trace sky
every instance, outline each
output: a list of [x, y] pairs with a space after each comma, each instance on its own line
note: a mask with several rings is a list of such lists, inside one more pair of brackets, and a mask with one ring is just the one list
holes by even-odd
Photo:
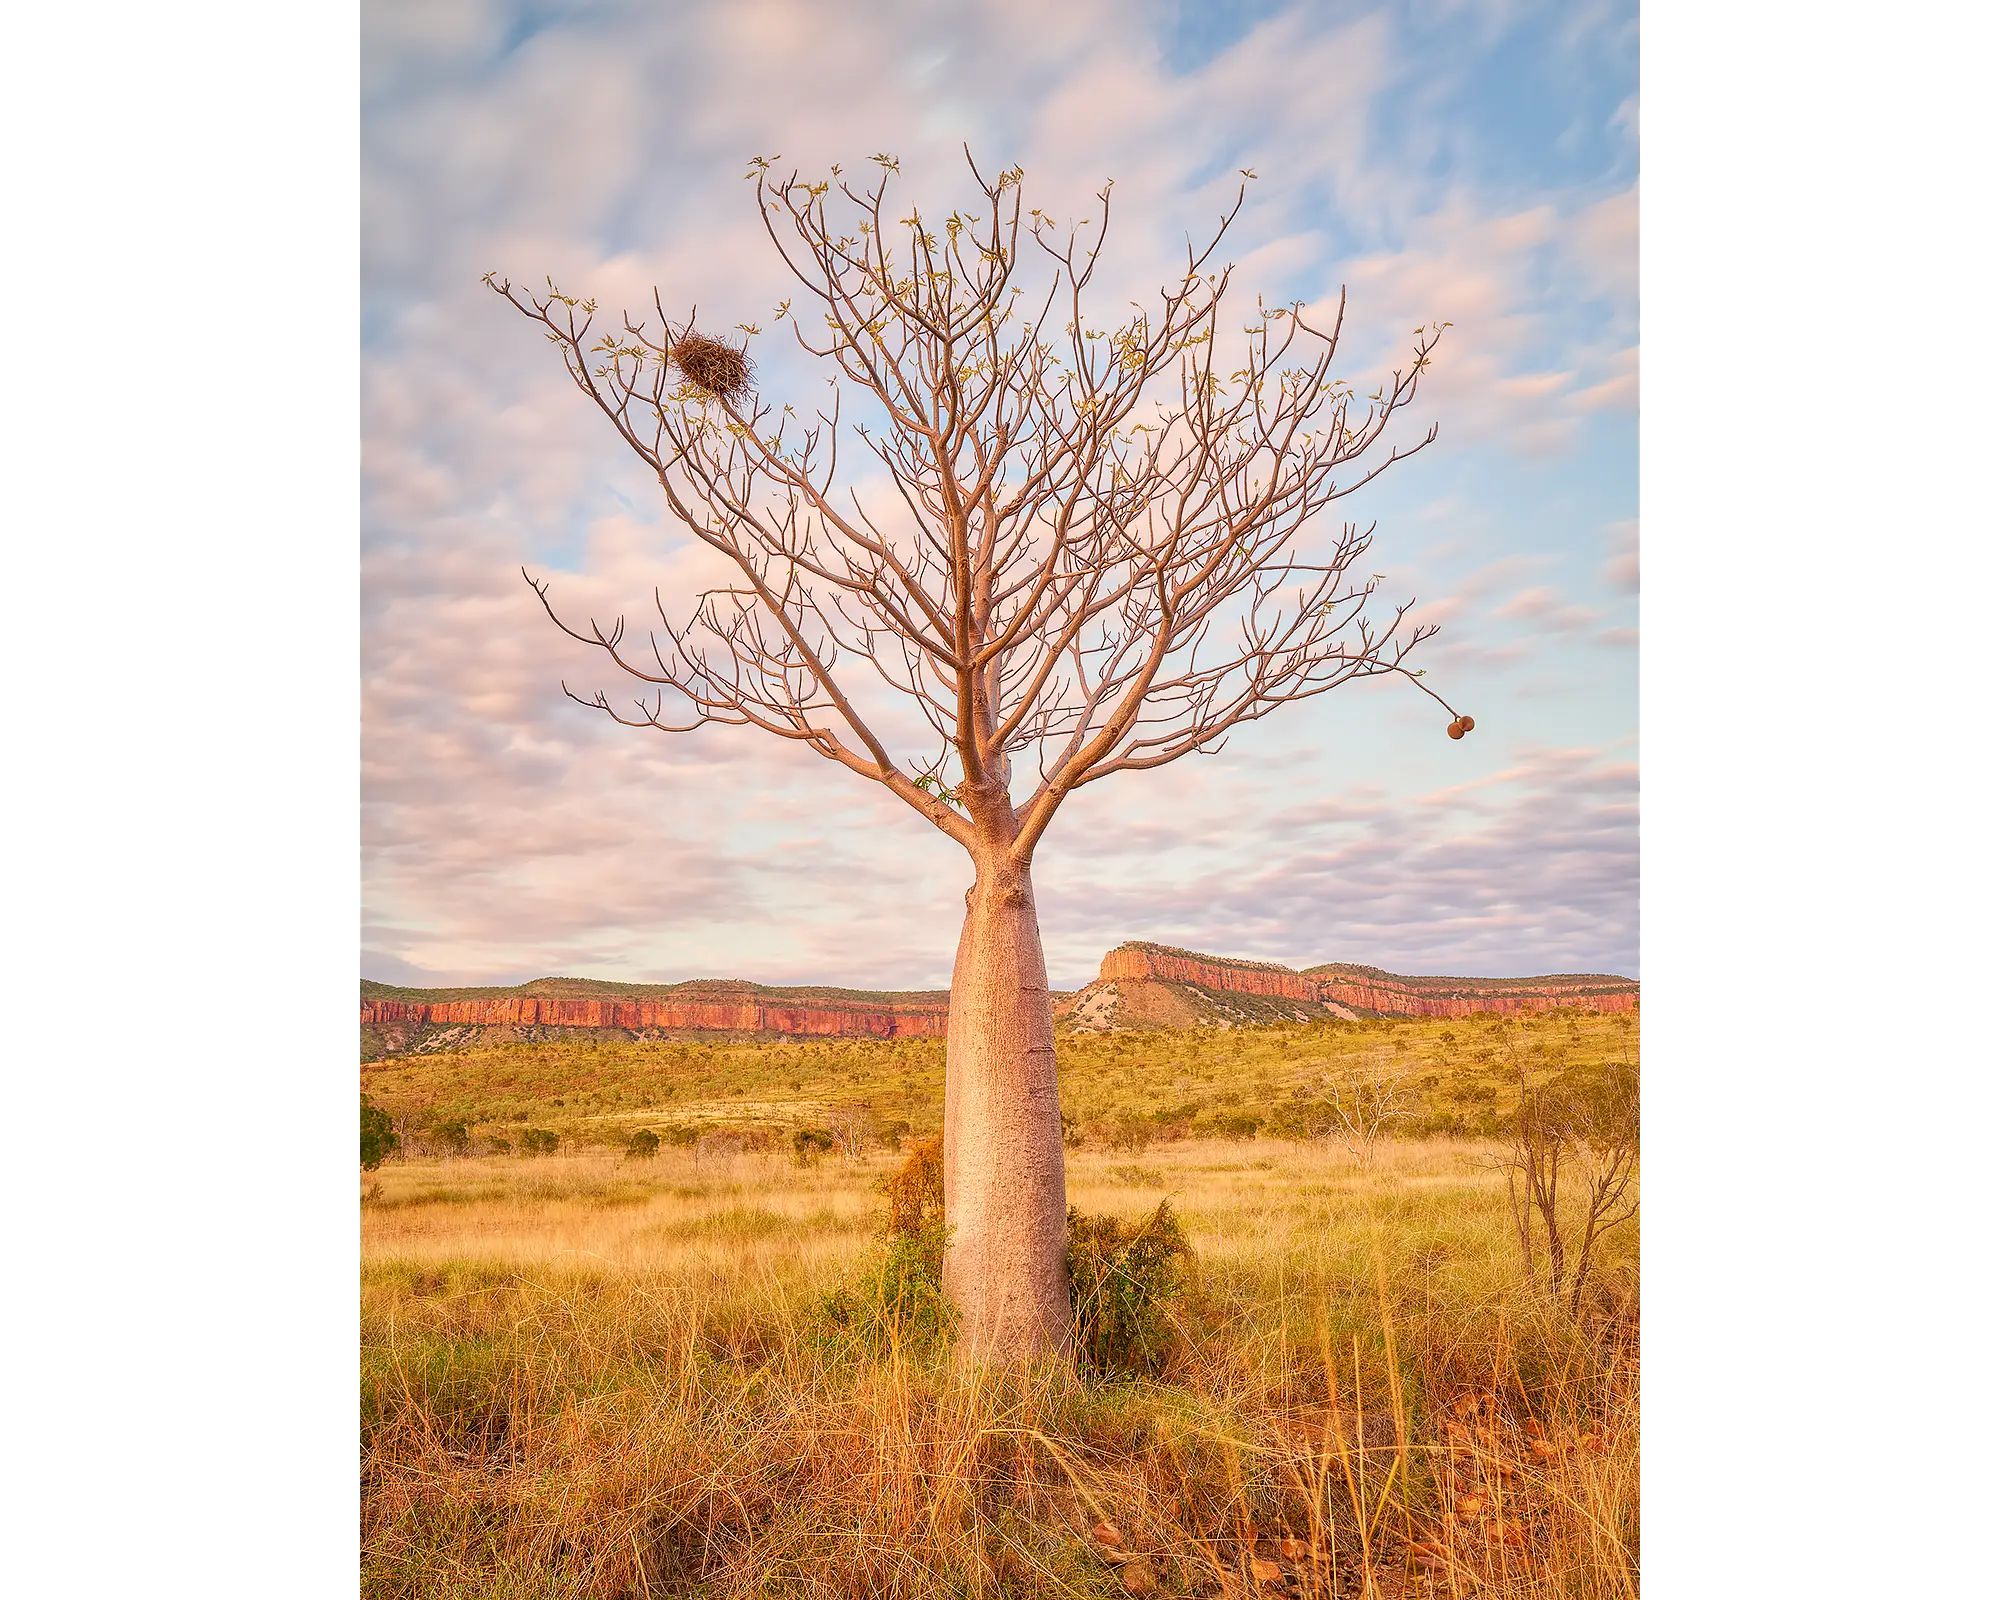
[[[947, 982], [970, 863], [896, 799], [796, 746], [741, 728], [674, 736], [621, 728], [565, 698], [559, 684], [620, 694], [615, 675], [549, 624], [520, 576], [525, 565], [572, 611], [614, 615], [693, 589], [700, 566], [641, 468], [570, 385], [553, 350], [479, 282], [487, 271], [620, 305], [698, 306], [705, 326], [764, 325], [786, 293], [743, 176], [753, 154], [811, 174], [895, 152], [899, 196], [942, 211], [967, 199], [962, 144], [990, 168], [1020, 163], [1028, 204], [1075, 217], [1115, 178], [1105, 300], [1114, 309], [1167, 277], [1175, 251], [1233, 200], [1241, 167], [1258, 174], [1230, 239], [1241, 302], [1348, 299], [1342, 370], [1367, 377], [1429, 322], [1451, 323], [1400, 438], [1436, 423], [1439, 440], [1335, 508], [1378, 531], [1365, 565], [1441, 630], [1418, 664], [1478, 728], [1454, 743], [1437, 704], [1396, 678], [1346, 687], [1238, 731], [1222, 752], [1104, 781], [1071, 797], [1036, 855], [1036, 891], [1054, 984], [1080, 986], [1109, 947], [1133, 938], [1294, 965], [1353, 960], [1412, 974], [1639, 973], [1637, 669], [1637, 7], [1503, 0], [1314, 5], [742, 0], [707, 4], [399, 0], [364, 5], [362, 202], [363, 976], [399, 983], [514, 983], [545, 974], [934, 988]], [[769, 331], [752, 344], [767, 398], [811, 397], [820, 380]]]

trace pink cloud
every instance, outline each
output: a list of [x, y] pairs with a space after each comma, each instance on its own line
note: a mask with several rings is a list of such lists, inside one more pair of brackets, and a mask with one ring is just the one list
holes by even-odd
[[[1035, 203], [1074, 213], [1113, 175], [1119, 220], [1105, 279], [1110, 304], [1147, 294], [1192, 231], [1234, 197], [1237, 165], [1258, 169], [1241, 226], [1244, 298], [1327, 257], [1319, 217], [1330, 204], [1396, 242], [1348, 264], [1355, 370], [1386, 360], [1420, 321], [1453, 320], [1425, 405], [1455, 439], [1548, 454], [1571, 444], [1583, 409], [1616, 403], [1622, 346], [1571, 345], [1555, 334], [1536, 263], [1564, 250], [1580, 291], [1618, 298], [1619, 211], [1561, 201], [1497, 207], [1464, 192], [1417, 216], [1407, 176], [1369, 156], [1370, 95], [1395, 67], [1381, 17], [1328, 29], [1299, 9], [1268, 19], [1199, 71], [1169, 70], [1138, 4], [1013, 0], [945, 10], [905, 0], [854, 8], [778, 1], [568, 17], [508, 48], [501, 7], [442, 3], [369, 11], [365, 255], [373, 324], [364, 370], [364, 834], [368, 944], [397, 968], [464, 975], [563, 970], [665, 978], [727, 971], [774, 981], [940, 982], [948, 965], [965, 871], [962, 857], [897, 804], [799, 748], [731, 729], [678, 739], [617, 729], [563, 698], [557, 685], [619, 693], [617, 674], [547, 625], [518, 568], [553, 578], [564, 614], [645, 617], [657, 582], [676, 616], [714, 560], [662, 521], [656, 489], [570, 386], [540, 340], [477, 282], [488, 269], [596, 295], [607, 310], [649, 304], [652, 287], [718, 325], [763, 320], [787, 292], [739, 174], [752, 151], [815, 168], [887, 147], [903, 157], [905, 195], [946, 203], [964, 192], [959, 140], [1027, 165]], [[1614, 814], [1567, 769], [1520, 780], [1601, 839], [1536, 890], [1529, 858], [1486, 866], [1535, 917], [1497, 910], [1469, 863], [1480, 851], [1569, 849], [1529, 796], [1476, 821], [1438, 822], [1339, 772], [1340, 739], [1375, 740], [1354, 761], [1366, 770], [1392, 741], [1361, 710], [1300, 714], [1293, 743], [1251, 737], [1228, 755], [1075, 801], [1051, 838], [1041, 883], [1052, 949], [1075, 978], [1117, 939], [1173, 928], [1232, 952], [1328, 957], [1350, 927], [1383, 939], [1383, 961], [1426, 940], [1465, 966], [1517, 949], [1626, 948], [1630, 918]], [[1527, 660], [1527, 644], [1477, 636], [1472, 605], [1533, 578], [1545, 556], [1493, 562], [1420, 613], [1452, 627], [1428, 660], [1476, 685]], [[808, 398], [817, 389], [780, 337], [757, 345], [771, 385]], [[1525, 621], [1574, 632], [1582, 610], [1554, 602]], [[1441, 745], [1427, 700], [1401, 711]], [[1311, 894], [1286, 878], [1299, 850]], [[1565, 246], [1579, 210], [1587, 240]]]

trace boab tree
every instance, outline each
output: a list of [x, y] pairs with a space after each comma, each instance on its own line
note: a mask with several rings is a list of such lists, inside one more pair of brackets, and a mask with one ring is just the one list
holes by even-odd
[[[1032, 879], [1033, 855], [1064, 800], [1083, 786], [1218, 748], [1231, 729], [1356, 679], [1399, 673], [1431, 629], [1369, 614], [1378, 578], [1349, 581], [1372, 536], [1351, 523], [1320, 533], [1318, 514], [1436, 435], [1394, 448], [1384, 431], [1412, 397], [1440, 331], [1418, 329], [1410, 361], [1363, 402], [1332, 373], [1345, 301], [1319, 326], [1296, 305], [1260, 309], [1233, 356], [1223, 305], [1232, 273], [1217, 257], [1244, 193], [1156, 300], [1103, 323], [1087, 304], [1112, 211], [1108, 184], [1089, 220], [1063, 226], [1022, 204], [1019, 168], [976, 181], [982, 200], [937, 222], [890, 209], [891, 156], [871, 183], [783, 177], [763, 158], [751, 164], [762, 223], [803, 297], [780, 307], [804, 353], [829, 365], [830, 396], [807, 417], [757, 392], [746, 348], [669, 316], [656, 290], [650, 312], [601, 331], [594, 301], [487, 281], [556, 343], [571, 377], [653, 475], [673, 518], [726, 561], [730, 576], [676, 622], [656, 590], [657, 623], [638, 644], [623, 622], [572, 624], [530, 577], [552, 620], [650, 688], [628, 713], [599, 692], [581, 700], [628, 724], [674, 732], [741, 724], [799, 743], [889, 791], [969, 854], [973, 870], [951, 983], [944, 1135], [947, 1291], [972, 1354], [1013, 1358], [1067, 1343], [1066, 1204], [1051, 1004]], [[878, 677], [929, 725], [921, 758], [905, 764], [864, 695]], [[841, 446], [865, 449], [893, 492], [866, 498], [842, 471]]]

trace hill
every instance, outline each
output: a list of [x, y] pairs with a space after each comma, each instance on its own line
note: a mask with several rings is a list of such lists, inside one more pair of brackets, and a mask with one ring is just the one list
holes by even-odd
[[1619, 1013], [1638, 1007], [1639, 983], [1616, 975], [1574, 974], [1505, 979], [1397, 975], [1369, 966], [1333, 962], [1298, 971], [1275, 963], [1242, 961], [1135, 940], [1106, 954], [1097, 980], [1058, 1005], [1058, 1013], [1072, 1029], [1103, 1029], [1305, 1022], [1327, 1018], [1513, 1016], [1568, 1008]]
[[[873, 991], [824, 986], [773, 987], [735, 979], [702, 979], [670, 984], [639, 984], [550, 976], [514, 987], [406, 988], [363, 980], [360, 999], [361, 1053], [364, 1060], [507, 1040], [541, 1040], [585, 1031], [607, 1039], [652, 1040], [793, 1038], [942, 1039], [948, 1024], [949, 991]], [[1128, 942], [1105, 955], [1098, 979], [1075, 993], [1053, 995], [1059, 1028], [1067, 1032], [1111, 1032], [1139, 1029], [1268, 1025], [1340, 1018], [1510, 1016], [1562, 1009], [1619, 1012], [1637, 1008], [1640, 985], [1628, 978], [1595, 974], [1499, 979], [1396, 975], [1368, 966], [1332, 962], [1298, 971], [1281, 965], [1214, 956], [1146, 942]]]

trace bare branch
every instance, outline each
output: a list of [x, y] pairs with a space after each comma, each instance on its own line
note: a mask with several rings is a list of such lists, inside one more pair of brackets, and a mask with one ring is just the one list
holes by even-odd
[[[662, 301], [600, 333], [595, 302], [486, 280], [559, 348], [567, 372], [657, 481], [671, 519], [728, 564], [730, 582], [701, 594], [685, 622], [661, 617], [638, 649], [623, 623], [572, 625], [556, 613], [546, 582], [528, 580], [556, 624], [652, 691], [624, 712], [602, 693], [571, 696], [628, 724], [682, 732], [712, 723], [753, 726], [798, 742], [887, 788], [969, 849], [999, 849], [1024, 866], [1064, 799], [1082, 785], [1220, 748], [1232, 729], [1360, 678], [1401, 676], [1450, 709], [1409, 660], [1436, 628], [1374, 615], [1376, 579], [1350, 579], [1374, 537], [1350, 523], [1322, 532], [1325, 512], [1437, 436], [1392, 441], [1387, 430], [1412, 400], [1445, 325], [1416, 330], [1410, 358], [1364, 401], [1334, 372], [1346, 297], [1324, 330], [1293, 307], [1264, 307], [1227, 357], [1232, 269], [1219, 254], [1244, 201], [1243, 189], [1152, 304], [1101, 316], [1090, 290], [1113, 218], [1109, 183], [1089, 220], [1067, 226], [1023, 205], [1020, 169], [985, 174], [965, 152], [979, 201], [936, 222], [888, 204], [893, 162], [867, 188], [753, 165], [759, 217], [799, 291], [779, 309], [800, 349], [832, 366], [833, 399], [804, 413], [744, 388], [712, 393], [675, 363], [696, 317], [671, 318]], [[852, 696], [856, 684], [881, 685], [933, 742], [903, 760], [891, 751], [902, 738]], [[886, 472], [888, 499], [866, 499], [839, 461], [845, 432]], [[1015, 762], [1032, 765], [1035, 785], [1016, 802]]]

